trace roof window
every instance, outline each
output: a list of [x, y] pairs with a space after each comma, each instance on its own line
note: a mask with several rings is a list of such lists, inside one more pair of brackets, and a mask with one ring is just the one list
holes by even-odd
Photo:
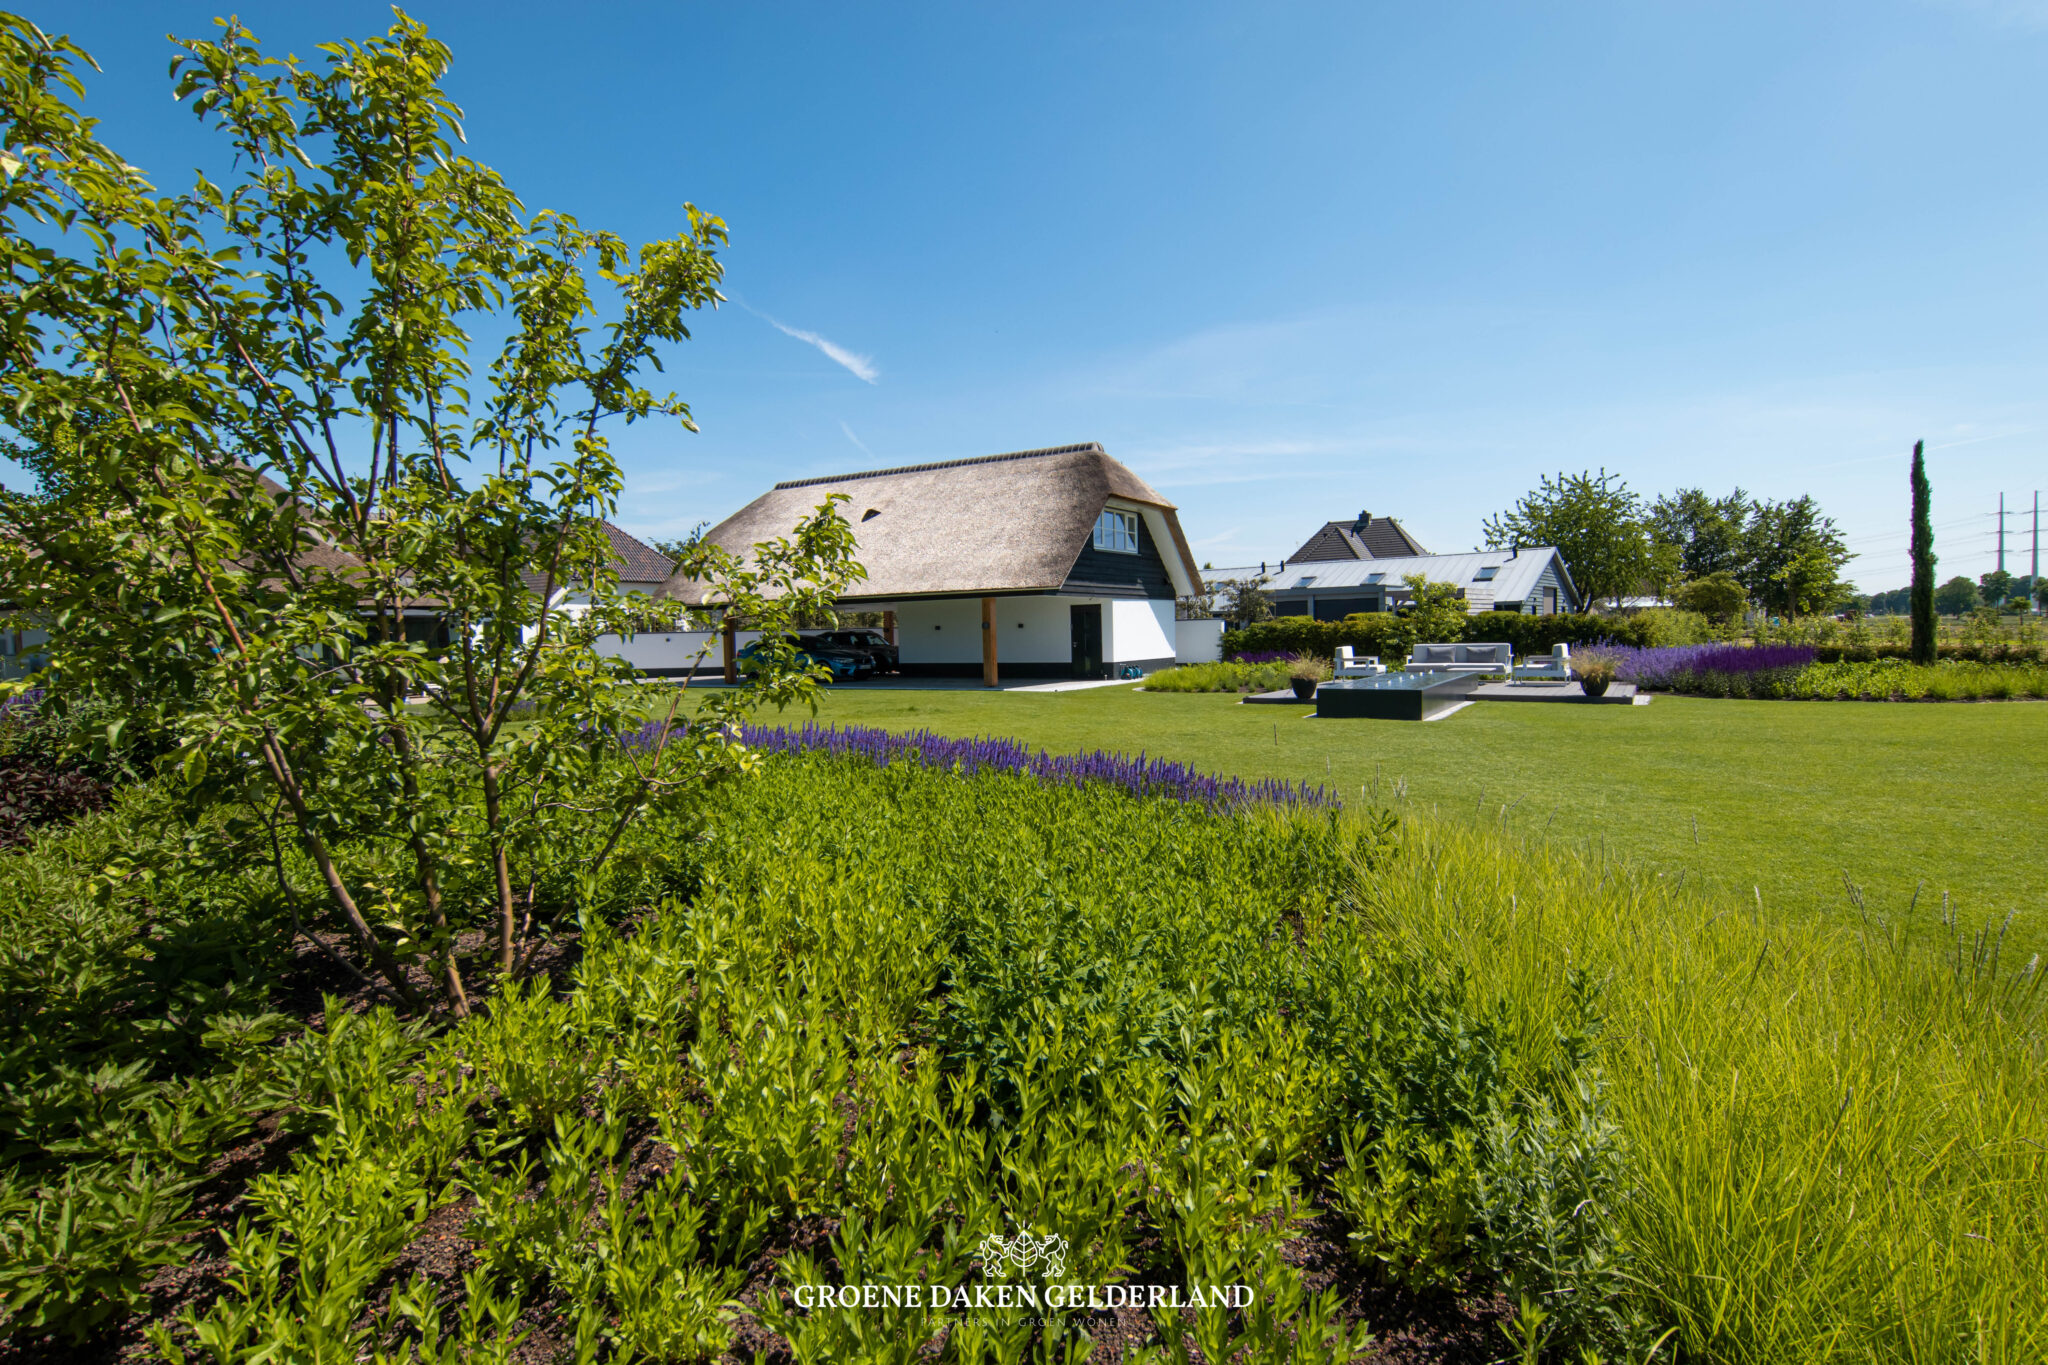
[[1119, 553], [1137, 554], [1139, 550], [1138, 514], [1105, 508], [1095, 523], [1092, 542], [1095, 549]]
[[1475, 580], [1483, 582], [1493, 580], [1497, 575], [1500, 565], [1482, 566], [1476, 573]]

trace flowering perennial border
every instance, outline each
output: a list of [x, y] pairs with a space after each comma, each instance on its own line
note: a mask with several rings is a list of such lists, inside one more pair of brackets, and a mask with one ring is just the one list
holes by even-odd
[[[1235, 810], [1257, 805], [1341, 810], [1343, 801], [1323, 786], [1277, 779], [1249, 781], [1206, 774], [1172, 760], [1094, 751], [1086, 754], [1054, 756], [1010, 739], [988, 737], [952, 738], [924, 730], [897, 732], [866, 726], [819, 725], [815, 721], [798, 727], [744, 725], [740, 738], [745, 744], [765, 752], [792, 754], [815, 752], [868, 759], [881, 766], [900, 758], [969, 774], [985, 770], [1031, 776], [1043, 782], [1071, 785], [1098, 782], [1121, 788], [1131, 795], [1166, 797], [1201, 805], [1211, 810]], [[625, 740], [630, 747], [651, 745], [659, 727], [652, 722]]]
[[1607, 644], [1600, 647], [1617, 658], [1617, 678], [1643, 688], [1673, 690], [1675, 680], [1689, 674], [1751, 674], [1784, 670], [1795, 672], [1813, 663], [1816, 651], [1812, 646], [1798, 645], [1739, 646], [1719, 643], [1639, 648]]

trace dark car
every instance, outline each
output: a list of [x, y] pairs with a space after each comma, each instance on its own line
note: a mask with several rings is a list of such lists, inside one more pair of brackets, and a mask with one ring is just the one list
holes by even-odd
[[815, 633], [807, 638], [835, 648], [850, 649], [865, 653], [871, 658], [878, 672], [900, 672], [898, 646], [889, 642], [880, 630], [869, 628], [845, 628]]
[[[833, 681], [849, 681], [872, 676], [876, 668], [870, 656], [861, 651], [823, 642], [817, 639], [789, 635], [781, 638], [795, 651], [797, 662], [826, 668], [831, 672]], [[742, 664], [751, 662], [767, 652], [771, 642], [765, 638], [748, 645], [739, 651], [738, 658]]]

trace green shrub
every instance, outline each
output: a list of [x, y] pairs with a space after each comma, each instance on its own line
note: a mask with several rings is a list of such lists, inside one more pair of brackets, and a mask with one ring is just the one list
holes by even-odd
[[1145, 690], [1169, 692], [1265, 692], [1283, 689], [1287, 684], [1287, 664], [1278, 662], [1244, 664], [1227, 661], [1184, 665], [1149, 675], [1145, 682]]
[[[1690, 631], [1689, 613], [1637, 613], [1613, 616], [1562, 613], [1544, 616], [1506, 612], [1484, 612], [1466, 616], [1461, 639], [1472, 642], [1509, 642], [1517, 655], [1548, 653], [1557, 643], [1576, 645], [1607, 642], [1633, 646], [1688, 642], [1657, 637]], [[1306, 617], [1281, 617], [1225, 633], [1222, 644], [1225, 655], [1271, 652], [1315, 654], [1330, 658], [1339, 645], [1350, 645], [1359, 653], [1381, 656], [1390, 666], [1397, 665], [1417, 641], [1405, 616], [1389, 613], [1358, 613], [1336, 622], [1316, 621]]]
[[[1067, 1235], [1069, 1280], [1244, 1281], [1260, 1289], [1256, 1307], [1153, 1319], [1161, 1343], [1225, 1358], [1347, 1359], [1356, 1342], [1283, 1253], [1305, 1218], [1324, 1216], [1375, 1280], [1420, 1289], [1498, 1286], [1542, 1359], [1645, 1359], [1660, 1330], [1675, 1329], [1688, 1360], [2034, 1361], [2048, 1341], [2048, 1105], [2036, 1082], [2047, 1041], [2039, 972], [1999, 962], [1997, 933], [1872, 915], [1859, 936], [1732, 913], [1605, 862], [1435, 824], [1351, 815], [1220, 814], [1169, 800], [813, 755], [769, 759], [717, 820], [650, 827], [626, 851], [679, 893], [623, 931], [591, 915], [570, 991], [518, 990], [443, 1032], [328, 1002], [325, 1027], [275, 1046], [262, 1019], [222, 1016], [200, 1037], [177, 1015], [125, 1019], [90, 991], [66, 1006], [72, 983], [123, 970], [145, 893], [262, 925], [241, 883], [150, 885], [140, 872], [167, 861], [136, 838], [129, 872], [104, 873], [150, 812], [99, 816], [15, 859], [31, 884], [0, 904], [41, 940], [11, 963], [9, 1007], [47, 1015], [77, 1055], [148, 1060], [184, 1095], [198, 1075], [223, 1074], [196, 1128], [148, 1119], [147, 1094], [110, 1075], [67, 1122], [74, 1201], [99, 1221], [60, 1275], [49, 1268], [52, 1216], [10, 1207], [8, 1270], [80, 1337], [131, 1303], [184, 1214], [182, 1192], [159, 1183], [155, 1208], [83, 1176], [141, 1152], [145, 1178], [173, 1184], [253, 1113], [281, 1111], [307, 1135], [288, 1168], [251, 1182], [218, 1299], [151, 1333], [165, 1358], [508, 1359], [541, 1312], [579, 1358], [700, 1359], [732, 1346], [734, 1299], [767, 1246], [819, 1227], [831, 1240], [785, 1251], [750, 1311], [801, 1359], [911, 1353], [936, 1327], [917, 1311], [799, 1312], [785, 1295], [798, 1283], [972, 1282], [978, 1236], [1024, 1228]], [[478, 1262], [455, 1297], [395, 1270], [428, 1215], [467, 1197]], [[1022, 1350], [1035, 1330], [1015, 1309], [962, 1325], [949, 1350]], [[57, 927], [94, 896], [111, 886], [95, 947], [58, 972]], [[144, 938], [164, 987], [206, 986], [206, 963]], [[1081, 1349], [1077, 1320], [1044, 1328], [1048, 1355]], [[662, 1158], [629, 1177], [640, 1133]]]
[[1867, 662], [1838, 661], [1744, 673], [1712, 671], [1676, 673], [1669, 682], [1671, 691], [1693, 695], [1744, 699], [1953, 700], [2048, 698], [2048, 667], [2019, 664], [1945, 661], [1934, 665], [1916, 665], [1898, 658]]
[[261, 979], [279, 968], [288, 950], [275, 907], [253, 879], [183, 861], [183, 829], [168, 801], [147, 787], [128, 789], [112, 808], [0, 859], [0, 1096], [0, 1286], [6, 1330], [20, 1336], [52, 1334], [77, 1343], [146, 1300], [142, 1287], [159, 1267], [191, 1257], [190, 1191], [206, 1165], [274, 1103], [280, 1082], [266, 1044], [287, 1021], [268, 1013]]
[[[1281, 1253], [1305, 1217], [1334, 1208], [1364, 1264], [1389, 1283], [1424, 1285], [1496, 1277], [1557, 1306], [1558, 1342], [1632, 1351], [1643, 1343], [1627, 1282], [1616, 1213], [1587, 1203], [1611, 1146], [1551, 1136], [1598, 1093], [1587, 1050], [1546, 1022], [1532, 1034], [1460, 976], [1398, 950], [1367, 903], [1397, 849], [1388, 822], [1333, 815], [1224, 814], [1119, 792], [813, 756], [772, 759], [714, 827], [650, 833], [678, 882], [701, 888], [620, 935], [592, 920], [571, 994], [515, 993], [453, 1028], [397, 1075], [382, 1062], [329, 1066], [344, 1081], [291, 1170], [252, 1186], [254, 1217], [230, 1239], [228, 1293], [155, 1337], [165, 1353], [234, 1358], [268, 1341], [284, 1354], [356, 1355], [396, 1332], [448, 1357], [510, 1351], [521, 1306], [544, 1302], [590, 1349], [673, 1360], [705, 1358], [729, 1345], [733, 1300], [770, 1231], [819, 1218], [835, 1229], [830, 1248], [786, 1254], [756, 1313], [803, 1358], [857, 1358], [893, 1339], [914, 1348], [936, 1329], [922, 1314], [797, 1313], [778, 1295], [806, 1282], [970, 1282], [977, 1237], [1016, 1228], [1068, 1237], [1067, 1279], [1254, 1283], [1257, 1305], [1154, 1320], [1168, 1346], [1182, 1334], [1208, 1355], [1348, 1360], [1361, 1342]], [[481, 1267], [465, 1286], [462, 1320], [435, 1318], [411, 1289], [378, 1308], [375, 1288], [427, 1213], [468, 1191]], [[623, 1176], [628, 1131], [648, 1127], [674, 1158], [663, 1176], [631, 1189]], [[963, 1331], [1005, 1341], [1030, 1325], [1006, 1309]], [[1076, 1322], [1044, 1328], [1049, 1348], [1079, 1347]], [[1564, 1311], [1581, 1298], [1611, 1313]]]
[[[2048, 645], [2009, 640], [1997, 642], [1942, 641], [1937, 648], [1938, 661], [1986, 663], [2028, 663], [2048, 665]], [[1903, 641], [1883, 640], [1867, 640], [1862, 643], [1822, 644], [1816, 647], [1816, 660], [1824, 663], [1845, 662], [1869, 662], [1881, 660], [1910, 660], [1910, 646]]]
[[1718, 629], [1708, 615], [1697, 611], [1674, 608], [1648, 608], [1630, 614], [1635, 628], [1646, 636], [1645, 644], [1655, 647], [1708, 643], [1720, 638], [1725, 633]]

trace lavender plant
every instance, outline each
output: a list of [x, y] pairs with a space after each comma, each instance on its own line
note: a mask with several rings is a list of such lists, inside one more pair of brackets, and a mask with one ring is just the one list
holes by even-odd
[[[1341, 810], [1343, 801], [1323, 786], [1277, 779], [1244, 780], [1204, 774], [1173, 760], [1092, 751], [1088, 754], [1055, 756], [1009, 739], [995, 737], [953, 738], [927, 731], [895, 732], [875, 727], [807, 724], [798, 727], [742, 726], [738, 737], [745, 746], [761, 752], [787, 754], [816, 753], [865, 758], [881, 766], [900, 760], [968, 775], [984, 771], [1023, 774], [1054, 785], [1106, 784], [1138, 797], [1161, 797], [1190, 802], [1212, 811], [1234, 811], [1256, 806]], [[623, 739], [627, 748], [644, 749], [657, 741], [658, 726], [651, 722]]]

